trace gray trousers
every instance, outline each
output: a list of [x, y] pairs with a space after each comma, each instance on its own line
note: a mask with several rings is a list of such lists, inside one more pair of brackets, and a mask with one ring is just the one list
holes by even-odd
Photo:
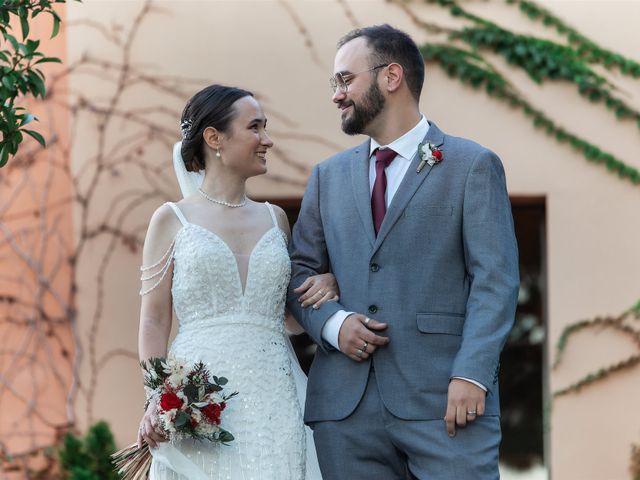
[[395, 417], [385, 408], [379, 393], [375, 375], [372, 368], [364, 395], [355, 411], [344, 420], [316, 422], [311, 425], [323, 478], [329, 480], [379, 479], [384, 480], [494, 480], [499, 479], [498, 452], [501, 437], [499, 416], [483, 416], [464, 428], [458, 428], [455, 437], [449, 437], [443, 420], [405, 420]]

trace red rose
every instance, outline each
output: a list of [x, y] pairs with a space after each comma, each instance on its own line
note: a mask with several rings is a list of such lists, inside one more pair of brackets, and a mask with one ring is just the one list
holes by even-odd
[[172, 392], [165, 392], [161, 397], [160, 402], [160, 406], [163, 411], [169, 411], [173, 409], [179, 409], [183, 404], [183, 400], [178, 397], [176, 393]]
[[210, 404], [204, 407], [202, 410], [203, 415], [209, 420], [209, 422], [214, 424], [219, 425], [220, 421], [220, 414], [223, 409], [220, 405], [213, 403], [215, 404]]
[[432, 153], [432, 154], [437, 160], [441, 160], [442, 158], [442, 154], [440, 150], [434, 150]]

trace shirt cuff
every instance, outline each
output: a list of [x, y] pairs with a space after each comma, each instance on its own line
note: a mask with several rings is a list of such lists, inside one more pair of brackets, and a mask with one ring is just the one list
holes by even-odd
[[454, 378], [466, 381], [471, 383], [477, 386], [483, 390], [483, 391], [487, 392], [488, 390], [485, 386], [478, 382], [474, 380], [463, 377], [459, 377], [455, 376], [451, 378]]
[[336, 349], [339, 350], [339, 331], [345, 319], [355, 312], [347, 312], [343, 310], [339, 310], [330, 317], [325, 323], [321, 331], [322, 338], [330, 344]]

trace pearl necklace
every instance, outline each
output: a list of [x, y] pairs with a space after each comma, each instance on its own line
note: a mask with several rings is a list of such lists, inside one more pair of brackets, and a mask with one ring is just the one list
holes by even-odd
[[219, 204], [225, 206], [235, 208], [243, 207], [246, 203], [247, 198], [244, 194], [241, 202], [237, 204], [233, 204], [222, 200], [215, 199], [210, 196], [199, 187], [198, 191], [204, 198], [213, 203]]

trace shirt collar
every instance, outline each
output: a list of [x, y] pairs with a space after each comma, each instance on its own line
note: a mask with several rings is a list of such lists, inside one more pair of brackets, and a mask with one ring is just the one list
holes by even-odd
[[410, 161], [417, 150], [418, 146], [424, 139], [429, 129], [429, 124], [422, 113], [418, 123], [410, 130], [397, 139], [387, 145], [381, 145], [372, 138], [370, 142], [370, 157], [374, 150], [381, 147], [393, 149], [398, 155]]

